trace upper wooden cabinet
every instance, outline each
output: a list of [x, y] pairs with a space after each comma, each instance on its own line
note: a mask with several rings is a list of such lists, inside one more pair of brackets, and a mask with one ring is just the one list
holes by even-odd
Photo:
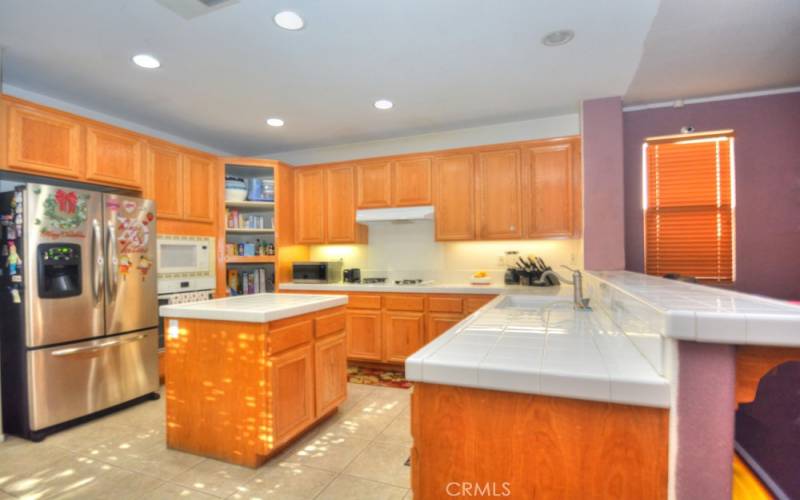
[[171, 148], [156, 146], [150, 146], [148, 150], [148, 164], [153, 192], [149, 194], [155, 198], [158, 218], [180, 219], [183, 217], [183, 195], [182, 156], [180, 152]]
[[295, 226], [296, 243], [321, 244], [326, 242], [326, 217], [325, 213], [326, 203], [326, 177], [324, 168], [298, 169], [295, 176], [295, 201], [296, 205]]
[[117, 129], [88, 125], [86, 129], [86, 179], [95, 182], [129, 187], [140, 191], [143, 186], [143, 141], [137, 136]]
[[440, 241], [465, 240], [475, 239], [475, 187], [474, 154], [463, 154], [438, 158], [434, 162], [433, 172], [436, 239]]
[[401, 160], [394, 162], [391, 182], [392, 190], [392, 206], [430, 205], [432, 201], [432, 163], [430, 158], [420, 158], [418, 159]]
[[83, 157], [82, 124], [66, 115], [12, 102], [5, 103], [8, 123], [8, 167], [15, 170], [42, 175], [48, 175], [76, 179], [82, 176]]
[[357, 208], [383, 208], [391, 206], [391, 198], [392, 194], [391, 183], [391, 162], [379, 162], [377, 163], [357, 164]]
[[501, 150], [478, 153], [478, 179], [479, 201], [478, 205], [479, 223], [479, 235], [481, 239], [519, 239], [523, 236], [522, 213], [522, 177], [521, 154], [519, 148]]
[[188, 221], [201, 222], [212, 222], [215, 215], [216, 200], [218, 193], [216, 189], [215, 174], [216, 170], [214, 159], [188, 154], [184, 154], [182, 163], [183, 191], [183, 218]]
[[576, 222], [577, 174], [577, 140], [564, 143], [529, 147], [524, 150], [524, 166], [528, 196], [524, 196], [525, 224], [525, 236], [530, 238], [565, 237], [574, 235]]
[[349, 165], [330, 167], [325, 169], [326, 181], [326, 211], [327, 229], [326, 242], [331, 243], [343, 243], [366, 242], [367, 227], [356, 223], [355, 218], [355, 168]]

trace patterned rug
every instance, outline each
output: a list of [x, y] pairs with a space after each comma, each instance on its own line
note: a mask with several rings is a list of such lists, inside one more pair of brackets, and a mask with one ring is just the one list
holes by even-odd
[[374, 368], [355, 365], [348, 367], [348, 382], [369, 385], [375, 385], [399, 388], [410, 388], [413, 384], [404, 378], [404, 370], [393, 370]]

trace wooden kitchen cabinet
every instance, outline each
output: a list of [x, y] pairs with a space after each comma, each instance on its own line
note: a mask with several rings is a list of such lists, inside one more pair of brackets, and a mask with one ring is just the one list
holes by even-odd
[[339, 333], [326, 337], [315, 344], [315, 354], [314, 358], [316, 381], [316, 415], [320, 416], [334, 409], [347, 398], [347, 341], [345, 332], [343, 328]]
[[89, 125], [86, 128], [86, 179], [93, 182], [123, 186], [137, 190], [141, 190], [143, 186], [143, 159], [144, 143], [139, 136], [114, 128]]
[[185, 220], [199, 222], [212, 222], [215, 212], [215, 200], [218, 194], [215, 188], [215, 163], [212, 159], [188, 154], [184, 154], [182, 163], [183, 185], [183, 216]]
[[478, 153], [478, 181], [479, 201], [478, 205], [479, 221], [479, 235], [481, 239], [519, 239], [523, 235], [522, 212], [522, 177], [521, 154], [519, 148]]
[[435, 221], [435, 239], [440, 241], [475, 240], [475, 181], [474, 154], [464, 154], [438, 158], [434, 161], [433, 170]]
[[67, 178], [76, 179], [82, 177], [83, 159], [82, 124], [66, 115], [8, 101], [5, 105], [7, 114], [8, 126], [7, 136], [8, 144], [8, 167], [13, 170], [41, 175], [50, 175]]
[[271, 388], [271, 399], [273, 403], [272, 413], [274, 418], [274, 433], [276, 446], [287, 441], [315, 420], [314, 353], [312, 344], [307, 344], [270, 357], [269, 370], [269, 384]]
[[326, 242], [331, 243], [365, 243], [367, 239], [367, 227], [361, 224], [357, 224], [355, 218], [355, 168], [349, 164], [344, 166], [336, 166], [325, 169], [326, 177], [326, 210], [325, 216], [327, 224]]
[[456, 325], [465, 317], [461, 314], [451, 313], [429, 313], [427, 316], [427, 322], [425, 334], [425, 344], [433, 340], [437, 337]]
[[358, 209], [365, 208], [385, 208], [390, 206], [392, 193], [391, 186], [391, 163], [387, 161], [381, 161], [383, 162], [358, 164], [356, 168], [357, 201], [356, 205]]
[[156, 200], [157, 217], [179, 220], [183, 218], [183, 194], [182, 156], [180, 152], [171, 148], [151, 145], [148, 149], [148, 163], [151, 179], [151, 195]]
[[424, 313], [418, 312], [411, 312], [385, 311], [383, 318], [384, 337], [385, 341], [383, 361], [391, 363], [402, 363], [410, 355], [421, 348], [425, 343], [425, 336]]
[[326, 221], [325, 208], [326, 204], [325, 173], [324, 168], [312, 168], [308, 169], [300, 169], [295, 175], [296, 202], [295, 225], [296, 242], [303, 244], [321, 244], [326, 242]]
[[403, 206], [430, 205], [432, 201], [432, 163], [430, 158], [418, 158], [420, 159], [399, 160], [393, 163], [393, 167], [391, 184], [392, 188], [392, 206]]
[[524, 170], [527, 188], [524, 198], [525, 235], [529, 238], [566, 237], [575, 234], [575, 210], [577, 193], [576, 170], [577, 143], [572, 141], [550, 145], [532, 146], [524, 150]]
[[383, 356], [382, 347], [382, 315], [380, 310], [355, 310], [347, 309], [347, 354], [348, 358], [368, 361], [381, 361]]

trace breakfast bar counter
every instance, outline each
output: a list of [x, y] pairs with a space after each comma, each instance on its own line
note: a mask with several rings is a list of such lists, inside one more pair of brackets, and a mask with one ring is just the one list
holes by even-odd
[[166, 369], [167, 445], [171, 448], [250, 467], [258, 467], [290, 442], [334, 412], [347, 397], [347, 368], [344, 306], [348, 300], [346, 296], [256, 294], [188, 304], [162, 306], [160, 312], [167, 326], [166, 341]]

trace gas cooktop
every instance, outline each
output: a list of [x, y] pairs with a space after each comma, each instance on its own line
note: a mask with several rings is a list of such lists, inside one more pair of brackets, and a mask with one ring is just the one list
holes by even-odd
[[371, 284], [393, 284], [399, 286], [419, 286], [430, 285], [434, 283], [434, 280], [412, 279], [401, 279], [395, 280], [391, 283], [386, 277], [381, 277], [377, 278], [373, 277], [374, 278], [363, 278], [360, 284], [370, 285]]

